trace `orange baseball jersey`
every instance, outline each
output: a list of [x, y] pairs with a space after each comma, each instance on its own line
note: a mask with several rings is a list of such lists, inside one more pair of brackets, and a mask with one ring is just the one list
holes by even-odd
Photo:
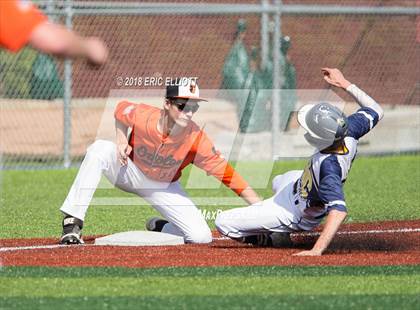
[[47, 17], [38, 10], [30, 1], [8, 0], [0, 0], [0, 46], [15, 52], [22, 48], [26, 44], [28, 43], [32, 31], [40, 24], [46, 21]]
[[178, 135], [165, 137], [157, 130], [158, 121], [162, 114], [163, 110], [144, 104], [135, 104], [127, 101], [123, 101], [118, 104], [114, 115], [116, 119], [127, 126], [132, 128], [129, 144], [134, 148], [129, 157], [135, 164], [145, 175], [154, 180], [165, 182], [172, 182], [178, 180], [182, 174], [182, 170], [188, 165], [192, 163], [218, 179], [234, 191], [239, 195], [248, 185], [248, 184], [221, 155], [215, 148], [213, 144], [204, 131], [199, 128], [192, 120], [182, 133]]

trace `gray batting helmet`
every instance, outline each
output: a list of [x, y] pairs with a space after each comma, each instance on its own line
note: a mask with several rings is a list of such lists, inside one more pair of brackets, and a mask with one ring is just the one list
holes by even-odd
[[311, 104], [303, 106], [298, 112], [298, 122], [307, 132], [304, 136], [309, 143], [318, 149], [322, 150], [343, 140], [347, 133], [348, 129], [348, 120], [345, 114], [338, 108], [326, 102], [322, 102], [317, 104]]

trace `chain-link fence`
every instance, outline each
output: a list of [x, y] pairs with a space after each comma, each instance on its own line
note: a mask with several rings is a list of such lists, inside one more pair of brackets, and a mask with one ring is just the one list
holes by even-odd
[[[95, 70], [82, 61], [68, 62], [66, 71], [64, 62], [27, 48], [15, 55], [4, 51], [0, 51], [0, 131], [3, 168], [46, 168], [67, 166], [71, 163], [77, 164], [84, 154], [87, 146], [95, 139], [107, 100], [112, 90], [121, 88], [138, 89], [140, 78], [144, 89], [144, 79], [183, 76], [198, 76], [201, 89], [244, 88], [251, 90], [243, 106], [230, 97], [219, 102], [219, 112], [224, 115], [214, 121], [218, 130], [239, 131], [254, 138], [255, 148], [261, 140], [272, 141], [271, 154], [281, 153], [282, 144], [276, 146], [279, 136], [273, 128], [294, 130], [297, 126], [289, 115], [302, 101], [295, 89], [325, 89], [326, 85], [320, 76], [320, 68], [324, 66], [341, 68], [349, 79], [359, 84], [390, 111], [388, 121], [384, 121], [382, 132], [366, 151], [398, 153], [403, 151], [418, 150], [419, 130], [419, 52], [420, 32], [419, 9], [414, 1], [381, 1], [377, 0], [355, 1], [214, 1], [210, 3], [166, 2], [159, 1], [136, 3], [124, 1], [101, 2], [95, 1], [36, 1], [41, 9], [57, 22], [71, 24], [74, 30], [84, 35], [95, 35], [104, 39], [110, 50], [110, 59], [104, 67]], [[259, 100], [258, 90], [273, 89], [289, 90], [281, 93], [273, 92]], [[376, 150], [382, 144], [380, 138], [393, 144]], [[338, 93], [346, 101], [353, 101], [345, 93]], [[246, 121], [237, 118], [244, 115]]]

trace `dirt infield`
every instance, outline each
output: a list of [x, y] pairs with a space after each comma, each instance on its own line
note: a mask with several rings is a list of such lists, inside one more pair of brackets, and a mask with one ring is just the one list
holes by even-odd
[[200, 245], [192, 245], [145, 247], [96, 246], [92, 244], [94, 237], [85, 237], [86, 245], [80, 246], [57, 246], [57, 239], [6, 239], [0, 240], [0, 260], [4, 266], [55, 266], [59, 267], [96, 266], [144, 267], [193, 266], [262, 266], [285, 265], [306, 265], [310, 266], [329, 265], [357, 265], [361, 266], [384, 265], [420, 265], [420, 220], [412, 221], [382, 222], [344, 225], [332, 243], [327, 253], [320, 257], [296, 257], [291, 254], [311, 247], [316, 239], [316, 233], [302, 233], [291, 235], [295, 244], [294, 248], [281, 249], [265, 248], [257, 248], [226, 239], [215, 233], [215, 240], [212, 244]]

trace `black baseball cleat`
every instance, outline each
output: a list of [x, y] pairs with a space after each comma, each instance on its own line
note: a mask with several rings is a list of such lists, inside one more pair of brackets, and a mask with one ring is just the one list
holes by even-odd
[[161, 232], [165, 224], [170, 223], [168, 221], [157, 217], [153, 217], [146, 222], [146, 229], [149, 231]]
[[275, 232], [271, 233], [266, 233], [244, 237], [237, 239], [239, 242], [251, 244], [255, 246], [264, 247], [285, 248], [292, 247], [293, 243], [290, 237], [290, 233], [284, 232]]
[[70, 216], [66, 216], [63, 220], [63, 232], [59, 243], [65, 245], [85, 244], [84, 243], [83, 239], [82, 241], [82, 236], [81, 231], [83, 227], [83, 221], [77, 218]]
[[266, 233], [264, 234], [253, 235], [236, 239], [238, 241], [242, 243], [253, 244], [251, 245], [262, 247], [268, 247], [272, 246], [272, 241], [270, 235], [271, 234]]

